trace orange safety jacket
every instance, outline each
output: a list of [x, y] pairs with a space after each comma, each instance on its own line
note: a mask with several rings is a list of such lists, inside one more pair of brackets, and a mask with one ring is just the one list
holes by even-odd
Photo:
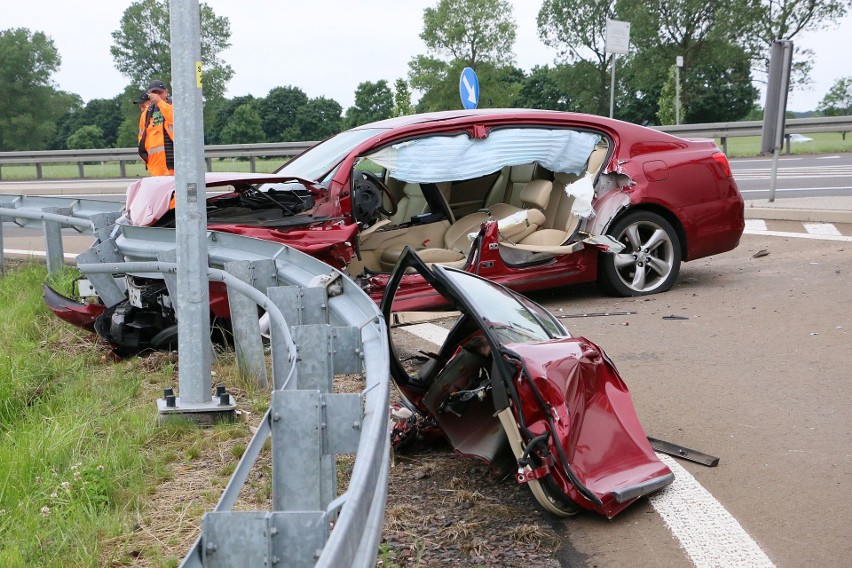
[[149, 173], [153, 176], [159, 176], [174, 175], [174, 117], [172, 104], [162, 101], [158, 103], [152, 103], [140, 116], [138, 138], [140, 155], [145, 162]]

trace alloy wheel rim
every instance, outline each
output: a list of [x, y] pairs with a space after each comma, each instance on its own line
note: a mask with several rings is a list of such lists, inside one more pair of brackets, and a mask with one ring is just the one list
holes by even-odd
[[648, 221], [640, 221], [627, 226], [618, 237], [619, 241], [625, 245], [625, 250], [615, 255], [615, 270], [620, 281], [630, 289], [639, 292], [651, 291], [661, 286], [671, 273], [674, 262], [674, 247], [671, 239], [666, 231], [655, 223]]

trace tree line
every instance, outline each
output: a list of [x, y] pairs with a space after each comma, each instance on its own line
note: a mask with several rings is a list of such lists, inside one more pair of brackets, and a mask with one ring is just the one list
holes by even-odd
[[[760, 118], [756, 83], [765, 77], [768, 50], [774, 38], [792, 39], [803, 32], [820, 30], [839, 20], [852, 8], [852, 0], [648, 0], [544, 0], [536, 19], [540, 39], [557, 52], [555, 61], [525, 70], [515, 64], [516, 23], [508, 0], [437, 0], [434, 6], [424, 9], [421, 36], [427, 51], [411, 59], [407, 78], [360, 82], [354, 94], [354, 105], [345, 110], [337, 101], [325, 97], [309, 98], [297, 85], [276, 86], [264, 96], [224, 97], [227, 85], [235, 72], [219, 55], [230, 46], [230, 22], [201, 3], [201, 54], [204, 71], [204, 131], [206, 144], [226, 144], [318, 140], [357, 125], [394, 116], [459, 108], [458, 79], [464, 66], [475, 68], [480, 81], [480, 108], [508, 107], [537, 108], [608, 115], [612, 65], [617, 65], [615, 92], [616, 118], [641, 124], [674, 124], [675, 57], [683, 57], [680, 81], [682, 123], [701, 123]], [[0, 108], [0, 151], [136, 146], [139, 111], [132, 101], [153, 76], [171, 84], [168, 0], [135, 1], [124, 12], [109, 52], [118, 70], [129, 79], [126, 89], [113, 97], [83, 102], [80, 96], [57, 89], [51, 79], [62, 60], [51, 39], [43, 33], [22, 28], [0, 31], [0, 89], [6, 96]], [[815, 110], [827, 115], [852, 114], [852, 77], [839, 77]], [[630, 52], [615, 59], [604, 43], [607, 19], [630, 21]], [[807, 85], [814, 54], [797, 48], [793, 75], [795, 89]]]

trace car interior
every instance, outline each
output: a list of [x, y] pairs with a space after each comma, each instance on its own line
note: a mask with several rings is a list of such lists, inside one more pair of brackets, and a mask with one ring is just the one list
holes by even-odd
[[[351, 274], [390, 271], [406, 246], [413, 248], [425, 262], [461, 267], [466, 264], [474, 239], [484, 221], [493, 220], [498, 222], [500, 254], [507, 264], [520, 265], [579, 250], [584, 245], [576, 238], [584, 220], [572, 211], [575, 196], [568, 191], [582, 179], [593, 187], [602, 168], [609, 150], [606, 138], [601, 138], [589, 156], [582, 174], [552, 172], [537, 162], [504, 167], [490, 174], [476, 178], [423, 184], [402, 182], [366, 158], [355, 168], [370, 168], [384, 183], [398, 205], [393, 215], [383, 215], [361, 231], [359, 247], [360, 259], [354, 259], [349, 268]], [[390, 198], [384, 195], [383, 210], [390, 211], [393, 207]]]

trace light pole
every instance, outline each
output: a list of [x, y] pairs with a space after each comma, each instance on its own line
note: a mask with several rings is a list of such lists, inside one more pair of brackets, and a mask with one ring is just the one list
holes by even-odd
[[675, 115], [676, 125], [680, 125], [680, 69], [683, 65], [683, 56], [676, 56], [676, 66], [675, 70], [676, 78], [676, 88], [675, 111]]

